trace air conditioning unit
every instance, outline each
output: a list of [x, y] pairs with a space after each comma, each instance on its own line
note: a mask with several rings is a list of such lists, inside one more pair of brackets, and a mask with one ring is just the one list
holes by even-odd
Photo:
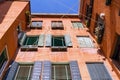
[[106, 5], [109, 6], [111, 4], [112, 0], [106, 0]]

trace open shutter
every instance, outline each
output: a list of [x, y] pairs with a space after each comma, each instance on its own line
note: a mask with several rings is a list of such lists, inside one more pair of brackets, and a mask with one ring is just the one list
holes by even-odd
[[8, 75], [6, 79], [7, 80], [14, 80], [14, 78], [18, 68], [18, 63], [17, 62], [13, 62], [11, 66], [9, 73], [8, 71]]
[[36, 61], [34, 64], [33, 69], [32, 76], [31, 80], [40, 80], [41, 76], [40, 78], [41, 75], [42, 69], [42, 62], [40, 61]]
[[43, 47], [44, 45], [44, 34], [42, 34], [39, 36], [38, 45], [38, 46]]
[[51, 80], [51, 62], [49, 61], [44, 61], [43, 66], [43, 67], [42, 80]]
[[69, 34], [66, 34], [65, 36], [65, 40], [66, 46], [71, 47], [72, 47], [72, 44], [71, 39]]
[[45, 39], [46, 45], [44, 46], [48, 47], [51, 46], [51, 40], [52, 36], [49, 34], [46, 35], [46, 41]]
[[26, 38], [26, 34], [24, 32], [23, 35], [19, 42], [20, 46], [22, 46], [23, 45]]
[[87, 63], [87, 67], [90, 74], [91, 79], [94, 80], [112, 80], [112, 79], [107, 70], [103, 63]]
[[70, 63], [70, 67], [72, 78], [72, 80], [82, 80], [81, 77], [79, 69], [77, 62], [78, 61], [71, 61]]

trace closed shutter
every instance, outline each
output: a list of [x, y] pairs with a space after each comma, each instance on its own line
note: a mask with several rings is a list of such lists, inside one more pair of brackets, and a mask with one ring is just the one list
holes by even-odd
[[52, 40], [51, 42], [52, 36], [49, 34], [46, 35], [46, 41], [45, 39], [46, 45], [44, 46], [48, 47], [52, 45], [51, 44]]
[[56, 26], [56, 22], [52, 22], [52, 26], [51, 24], [52, 28], [53, 30]]
[[38, 46], [43, 47], [44, 45], [44, 34], [42, 34], [39, 36], [38, 45]]
[[51, 70], [52, 66], [51, 68], [51, 62], [49, 61], [44, 61], [43, 63], [43, 67], [42, 80], [51, 80]]
[[87, 63], [87, 67], [90, 74], [91, 79], [94, 80], [112, 80], [112, 79], [107, 70], [103, 63]]
[[82, 80], [81, 77], [79, 69], [77, 62], [78, 61], [71, 61], [70, 64], [70, 68], [71, 72], [72, 80]]
[[94, 47], [92, 40], [88, 37], [84, 37], [84, 41], [86, 42], [86, 47], [91, 47], [89, 48]]
[[32, 22], [31, 28], [32, 27], [36, 27], [37, 26], [36, 22]]
[[71, 47], [72, 47], [72, 44], [71, 39], [69, 34], [66, 34], [65, 36], [65, 40], [66, 46]]
[[82, 23], [78, 22], [77, 24], [78, 28], [84, 28]]
[[36, 61], [34, 64], [33, 69], [32, 76], [31, 80], [40, 80], [41, 76], [40, 78], [41, 75], [42, 69], [42, 62], [40, 61]]
[[79, 37], [78, 36], [78, 41], [81, 48], [87, 47], [86, 46], [84, 39], [85, 38]]
[[9, 73], [8, 71], [8, 75], [6, 79], [7, 80], [14, 80], [14, 78], [18, 68], [18, 63], [17, 62], [13, 62], [11, 66]]
[[76, 22], [74, 22], [72, 23], [74, 28], [78, 28], [78, 26]]
[[22, 38], [21, 39], [19, 43], [21, 47], [23, 45], [26, 38], [26, 34], [24, 33]]
[[35, 27], [39, 28], [42, 28], [42, 22], [40, 21], [41, 22], [36, 22], [37, 26]]

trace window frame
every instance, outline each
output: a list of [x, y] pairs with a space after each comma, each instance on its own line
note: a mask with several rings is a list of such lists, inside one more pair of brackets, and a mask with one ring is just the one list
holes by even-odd
[[[15, 75], [14, 78], [15, 80], [17, 77], [19, 72], [19, 68], [22, 66], [29, 66], [30, 65], [29, 73], [27, 77], [27, 79], [31, 79], [32, 75], [33, 71], [32, 73], [34, 65], [33, 63], [18, 63], [18, 67]], [[31, 72], [31, 73], [30, 74], [30, 72]]]
[[[36, 37], [38, 39], [38, 41], [37, 40], [36, 47], [38, 45], [38, 41], [39, 41], [39, 35], [26, 35], [26, 37], [23, 43], [23, 46], [27, 45], [27, 46], [30, 46], [28, 44], [26, 44], [25, 40], [30, 37], [32, 38], [32, 37]], [[31, 45], [31, 44], [30, 45]]]
[[[67, 46], [65, 40], [65, 36], [63, 35], [52, 35], [51, 40], [51, 50], [54, 51], [67, 51]], [[61, 42], [65, 44], [63, 45], [65, 46], [53, 46], [53, 36], [54, 38], [57, 37], [62, 37], [64, 39], [64, 43], [63, 41]]]
[[[57, 36], [56, 35], [52, 35], [52, 40], [51, 38], [52, 41], [52, 45], [50, 46], [55, 47], [65, 47], [66, 46], [65, 42], [65, 39], [63, 35]], [[65, 45], [59, 46], [55, 46], [53, 43], [53, 41], [54, 43], [53, 38], [58, 38], [59, 37], [61, 39], [63, 39], [64, 41], [60, 42], [64, 44]]]
[[[64, 67], [67, 66], [69, 66], [69, 69], [70, 75], [68, 73], [68, 67], [67, 70], [65, 69], [66, 74], [65, 72], [66, 75], [65, 75], [67, 79], [67, 80], [71, 80], [72, 80], [72, 76], [71, 72], [70, 65], [69, 63], [52, 63], [51, 68], [51, 72], [52, 76], [51, 79], [54, 79], [52, 78], [57, 79], [55, 77], [56, 75], [52, 73], [57, 73], [52, 71], [56, 71], [56, 69], [52, 70], [53, 69], [53, 65], [56, 66], [57, 65], [61, 65], [59, 66], [64, 65]], [[70, 76], [70, 78], [70, 79], [67, 77]]]
[[6, 50], [6, 55], [7, 59], [5, 65], [1, 67], [3, 67], [3, 69], [0, 69], [1, 70], [0, 75], [0, 77], [5, 70], [5, 68], [6, 68], [9, 61], [9, 58], [7, 45], [5, 45], [5, 46], [0, 53], [1, 53], [0, 55], [2, 55], [2, 52], [5, 50]]
[[[73, 28], [83, 29], [84, 27], [83, 23], [80, 21], [71, 21]], [[79, 27], [78, 24], [79, 22], [82, 26], [83, 27]], [[78, 25], [76, 26], [78, 27], [74, 27], [73, 23], [74, 24]]]
[[[33, 29], [37, 29], [35, 28], [39, 29], [42, 29], [43, 25], [43, 21], [42, 20], [38, 21], [33, 21], [35, 20], [31, 21], [31, 22], [30, 28]], [[41, 23], [40, 27], [36, 26], [33, 26], [32, 23], [35, 22], [33, 23], [37, 22], [41, 22]]]
[[[113, 58], [117, 63], [120, 63], [119, 57], [120, 53], [120, 50], [118, 49], [120, 46], [120, 35], [117, 34], [117, 38], [115, 42], [115, 45], [113, 51], [112, 60]], [[114, 59], [116, 58], [117, 58], [119, 59]], [[120, 64], [119, 64], [119, 65], [120, 65]]]
[[[54, 30], [63, 30], [64, 28], [63, 21], [51, 21], [51, 28]], [[56, 25], [58, 26], [56, 26], [53, 26], [53, 23]], [[60, 25], [61, 24], [63, 26], [59, 26], [57, 25], [59, 24]]]
[[[93, 41], [90, 36], [76, 36], [77, 37], [77, 40], [80, 48], [95, 48], [95, 45], [94, 45]], [[83, 45], [88, 47], [81, 47], [78, 38], [83, 37], [83, 38], [86, 37], [86, 38], [89, 38], [91, 40], [92, 44], [90, 44], [90, 46], [87, 45]], [[86, 41], [86, 40], [83, 40]], [[85, 43], [86, 43], [86, 42]], [[91, 46], [91, 47], [90, 47]]]

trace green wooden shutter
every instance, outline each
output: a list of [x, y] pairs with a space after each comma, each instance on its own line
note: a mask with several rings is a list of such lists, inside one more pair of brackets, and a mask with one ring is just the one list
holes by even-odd
[[36, 61], [34, 64], [32, 73], [32, 77], [31, 80], [40, 80], [41, 76], [40, 78], [42, 71], [42, 62], [40, 61]]
[[42, 34], [39, 36], [38, 45], [39, 47], [43, 47], [44, 45], [44, 34]]
[[77, 61], [70, 61], [70, 68], [71, 72], [72, 80], [82, 80], [81, 77], [78, 65]]
[[78, 28], [78, 26], [76, 22], [74, 22], [72, 23], [74, 28]]
[[71, 47], [72, 47], [72, 44], [71, 39], [69, 34], [67, 34], [63, 37], [65, 37], [65, 40], [66, 46]]
[[45, 47], [46, 46], [47, 47], [51, 46], [51, 41], [52, 43], [51, 38], [53, 37], [49, 34], [47, 34], [46, 37], [45, 41], [46, 43]]
[[91, 79], [94, 80], [112, 80], [112, 79], [107, 70], [103, 63], [97, 62], [99, 63], [87, 63], [87, 67], [90, 74]]

